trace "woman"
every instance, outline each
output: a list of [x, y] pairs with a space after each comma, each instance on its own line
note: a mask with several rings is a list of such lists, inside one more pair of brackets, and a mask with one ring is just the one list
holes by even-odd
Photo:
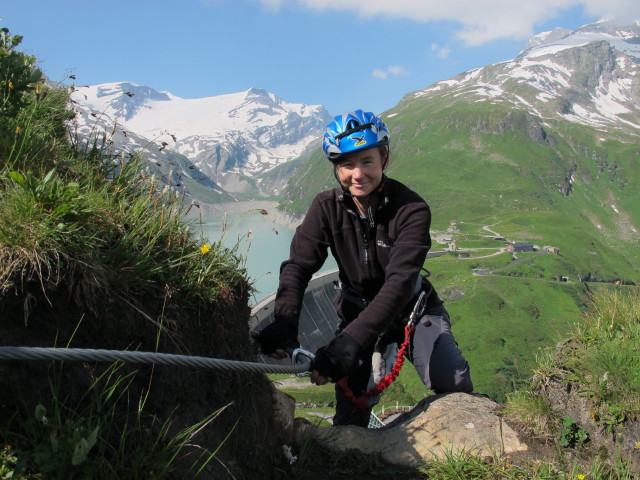
[[333, 425], [353, 424], [367, 427], [371, 407], [361, 409], [354, 404], [353, 397], [359, 397], [366, 391], [372, 369], [371, 361], [374, 351], [380, 351], [393, 342], [402, 344], [405, 324], [420, 291], [427, 292], [426, 309], [411, 337], [407, 358], [412, 362], [425, 385], [437, 393], [473, 391], [469, 368], [452, 335], [448, 315], [431, 284], [420, 273], [431, 244], [429, 231], [431, 218], [430, 209], [421, 197], [404, 185], [383, 175], [389, 160], [389, 132], [383, 121], [372, 113], [356, 110], [336, 117], [328, 126], [323, 140], [323, 151], [331, 163], [340, 186], [317, 195], [292, 240], [289, 259], [282, 263], [274, 311], [275, 321], [262, 330], [259, 336], [262, 352], [275, 358], [284, 358], [286, 349], [298, 346], [298, 323], [304, 292], [313, 274], [321, 268], [330, 249], [339, 267], [340, 291], [333, 303], [341, 320], [336, 338], [318, 350], [311, 366], [311, 381], [319, 385], [336, 381], [336, 413]]

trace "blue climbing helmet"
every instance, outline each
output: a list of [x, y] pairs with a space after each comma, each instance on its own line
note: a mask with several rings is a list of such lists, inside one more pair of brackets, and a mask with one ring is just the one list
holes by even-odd
[[361, 110], [355, 110], [336, 116], [326, 129], [323, 140], [323, 151], [330, 161], [336, 162], [345, 154], [374, 147], [387, 145], [390, 139], [390, 135], [387, 127], [380, 117], [371, 112], [365, 112]]

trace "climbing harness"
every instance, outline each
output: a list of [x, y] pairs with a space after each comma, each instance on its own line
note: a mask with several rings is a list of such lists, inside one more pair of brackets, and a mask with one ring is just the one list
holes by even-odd
[[276, 373], [305, 375], [309, 370], [310, 363], [313, 358], [313, 354], [305, 350], [298, 348], [290, 352], [292, 362], [291, 366], [212, 358], [206, 357], [161, 353], [153, 352], [125, 351], [97, 349], [62, 348], [0, 346], [0, 360], [63, 360], [74, 361], [115, 362], [168, 365], [187, 367], [197, 367], [238, 371], [252, 373]]
[[[340, 280], [333, 281], [334, 289], [338, 291], [343, 298], [357, 306], [358, 308], [363, 309], [367, 307], [371, 302], [371, 301], [361, 297], [353, 290]], [[420, 269], [422, 273], [418, 273], [417, 279], [414, 287], [413, 296], [414, 298], [427, 287], [426, 294], [427, 299], [433, 290], [433, 285], [428, 280], [431, 274], [430, 271], [424, 268]]]
[[405, 331], [404, 340], [398, 350], [394, 364], [389, 374], [384, 377], [373, 387], [369, 390], [363, 393], [360, 397], [356, 397], [347, 384], [348, 377], [344, 377], [336, 383], [341, 390], [343, 394], [352, 404], [358, 410], [366, 410], [370, 407], [369, 403], [369, 399], [379, 395], [393, 383], [397, 378], [403, 366], [412, 335], [415, 330], [416, 323], [424, 312], [429, 292], [422, 291], [419, 296], [410, 315], [404, 330]]

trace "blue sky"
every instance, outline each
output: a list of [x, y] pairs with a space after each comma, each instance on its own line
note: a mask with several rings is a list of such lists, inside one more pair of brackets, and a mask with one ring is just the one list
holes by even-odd
[[53, 81], [69, 82], [68, 75], [75, 75], [76, 86], [128, 80], [185, 98], [196, 98], [243, 91], [251, 87], [262, 87], [288, 101], [324, 105], [332, 115], [359, 107], [379, 113], [396, 105], [405, 94], [471, 69], [515, 57], [530, 36], [557, 26], [572, 29], [611, 14], [640, 20], [640, 3], [636, 0], [423, 0], [115, 0], [15, 0], [0, 6], [0, 24], [25, 37], [20, 49], [41, 59], [40, 66]]

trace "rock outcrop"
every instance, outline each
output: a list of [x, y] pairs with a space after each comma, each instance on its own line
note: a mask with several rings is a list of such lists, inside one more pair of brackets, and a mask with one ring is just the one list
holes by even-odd
[[487, 398], [463, 393], [430, 396], [419, 403], [410, 411], [400, 416], [390, 424], [380, 429], [366, 429], [354, 426], [319, 427], [301, 418], [295, 419], [294, 434], [294, 445], [299, 446], [311, 437], [335, 452], [353, 449], [370, 454], [378, 453], [384, 461], [397, 466], [414, 468], [423, 464], [425, 460], [443, 458], [450, 453], [468, 452], [484, 456], [498, 456], [510, 453], [525, 451], [529, 448], [518, 437], [515, 431], [506, 424], [496, 412], [499, 405]]

